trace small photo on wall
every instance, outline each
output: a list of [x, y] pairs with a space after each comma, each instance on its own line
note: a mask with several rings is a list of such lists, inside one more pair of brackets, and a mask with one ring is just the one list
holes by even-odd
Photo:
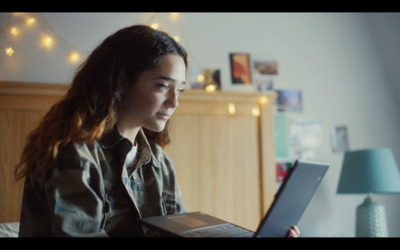
[[343, 153], [349, 149], [348, 133], [347, 126], [336, 126], [331, 129], [331, 142], [332, 152], [335, 153]]
[[273, 77], [278, 75], [278, 64], [277, 60], [269, 56], [268, 56], [254, 55], [256, 56], [252, 56], [252, 76], [253, 82], [259, 92], [265, 92], [269, 91], [273, 89]]
[[230, 53], [229, 55], [230, 59], [231, 73], [232, 83], [235, 84], [241, 84], [250, 85], [251, 83], [250, 57], [249, 54], [245, 53]]
[[303, 110], [302, 103], [302, 94], [301, 90], [291, 89], [278, 89], [277, 91], [276, 89], [277, 95], [277, 100], [276, 98], [277, 107], [277, 111], [284, 112], [300, 112]]
[[254, 75], [278, 75], [278, 63], [276, 59], [264, 57], [265, 58], [262, 58], [259, 56], [256, 57], [252, 56], [253, 60], [253, 65], [254, 69], [253, 72]]

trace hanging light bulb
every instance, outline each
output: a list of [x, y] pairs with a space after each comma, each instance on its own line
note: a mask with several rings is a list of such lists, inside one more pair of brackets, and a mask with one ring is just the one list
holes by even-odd
[[180, 37], [178, 36], [173, 36], [174, 40], [177, 42], [181, 41], [180, 40]]
[[234, 103], [229, 103], [228, 106], [228, 112], [231, 114], [235, 114], [236, 110], [235, 105]]
[[262, 105], [269, 103], [268, 102], [268, 98], [265, 96], [261, 96], [260, 98], [259, 96], [258, 103]]
[[205, 88], [206, 91], [208, 92], [212, 92], [216, 91], [216, 86], [213, 84], [208, 84]]
[[80, 61], [81, 57], [79, 53], [75, 51], [72, 51], [68, 56], [68, 60], [72, 63], [76, 63]]
[[251, 112], [252, 112], [252, 115], [258, 117], [256, 116], [260, 116], [260, 114], [261, 114], [259, 109], [256, 107], [254, 107]]
[[19, 32], [18, 28], [14, 27], [11, 27], [10, 30], [10, 34], [14, 36], [16, 36], [20, 33]]
[[13, 47], [7, 47], [9, 48], [5, 48], [5, 54], [10, 57], [13, 55], [14, 51], [12, 48]]
[[150, 25], [152, 28], [156, 30], [159, 29], [159, 24], [158, 23], [154, 23]]
[[171, 13], [169, 13], [169, 17], [173, 20], [174, 20], [178, 19], [179, 15], [179, 13], [173, 12]]
[[197, 82], [204, 82], [205, 78], [204, 74], [199, 74], [196, 78]]
[[40, 41], [41, 44], [45, 47], [49, 49], [53, 46], [54, 42], [54, 41], [53, 37], [52, 37], [48, 35], [44, 36], [43, 36]]
[[32, 26], [36, 21], [37, 20], [33, 17], [29, 17], [25, 19], [25, 23], [29, 26]]

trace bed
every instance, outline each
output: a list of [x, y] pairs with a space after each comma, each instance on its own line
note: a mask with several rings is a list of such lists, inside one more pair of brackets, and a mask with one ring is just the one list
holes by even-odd
[[19, 224], [18, 222], [15, 222], [11, 223], [0, 223], [0, 237], [18, 237]]

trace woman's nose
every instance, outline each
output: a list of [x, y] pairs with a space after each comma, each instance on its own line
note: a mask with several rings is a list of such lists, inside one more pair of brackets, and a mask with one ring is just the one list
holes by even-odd
[[177, 108], [179, 104], [178, 101], [179, 94], [176, 91], [172, 90], [168, 95], [168, 97], [166, 101], [166, 106], [167, 104], [168, 108]]

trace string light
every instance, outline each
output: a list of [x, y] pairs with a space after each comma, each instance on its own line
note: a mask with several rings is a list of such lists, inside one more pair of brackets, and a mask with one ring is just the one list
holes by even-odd
[[43, 46], [49, 49], [52, 48], [53, 44], [54, 44], [54, 40], [53, 37], [49, 36], [50, 35], [45, 35], [44, 37], [43, 35], [40, 41], [40, 42], [42, 45]]
[[202, 82], [206, 79], [205, 78], [204, 74], [199, 74], [196, 78], [197, 82]]
[[9, 48], [5, 48], [5, 54], [10, 57], [14, 54], [14, 49], [13, 51], [12, 47], [7, 47]]
[[178, 19], [179, 15], [179, 13], [173, 12], [169, 14], [169, 17], [173, 20], [174, 20]]
[[255, 116], [260, 116], [261, 112], [260, 111], [257, 107], [254, 107], [251, 112], [252, 112], [252, 115]]
[[234, 103], [229, 103], [228, 106], [228, 112], [231, 114], [235, 114], [236, 112], [236, 108]]
[[176, 35], [174, 36], [173, 37], [176, 42], [179, 42], [180, 41], [180, 37]]
[[14, 27], [11, 27], [10, 30], [10, 34], [14, 36], [16, 36], [20, 33], [19, 32], [18, 28]]
[[262, 105], [269, 103], [268, 102], [268, 98], [265, 96], [260, 96], [258, 100], [258, 103]]
[[25, 23], [29, 26], [32, 26], [34, 23], [35, 25], [36, 19], [33, 17], [29, 17], [25, 19]]
[[154, 23], [150, 25], [153, 29], [158, 30], [160, 25], [158, 23]]
[[68, 59], [71, 63], [76, 63], [80, 61], [81, 57], [79, 53], [75, 51], [73, 51], [69, 54]]
[[216, 91], [216, 86], [214, 84], [210, 84], [206, 86], [205, 89], [207, 92], [212, 92]]
[[[38, 27], [48, 34], [53, 34], [51, 35], [45, 35], [40, 37], [39, 44], [45, 48], [49, 49], [53, 48], [55, 44], [62, 46], [66, 49], [69, 50], [76, 47], [71, 44], [68, 40], [58, 35], [46, 21], [38, 15], [34, 14], [26, 13], [12, 13], [11, 15], [27, 27], [31, 27], [38, 24]], [[24, 30], [19, 25], [8, 27], [8, 29], [4, 29], [5, 35], [7, 33], [13, 36], [23, 35]], [[67, 60], [72, 63], [78, 63], [82, 57], [79, 51], [77, 50], [73, 51], [70, 51], [67, 56]], [[154, 18], [158, 15], [155, 13], [150, 23], [152, 28], [157, 30], [160, 29], [160, 23], [154, 22]], [[180, 17], [179, 13], [175, 12], [170, 12], [168, 16], [170, 20], [178, 20]], [[4, 47], [5, 54], [10, 57], [14, 54], [14, 50], [11, 46], [7, 48]], [[177, 35], [172, 36], [177, 42], [181, 42], [181, 37]], [[210, 91], [215, 91], [216, 87], [211, 85], [206, 89]]]

